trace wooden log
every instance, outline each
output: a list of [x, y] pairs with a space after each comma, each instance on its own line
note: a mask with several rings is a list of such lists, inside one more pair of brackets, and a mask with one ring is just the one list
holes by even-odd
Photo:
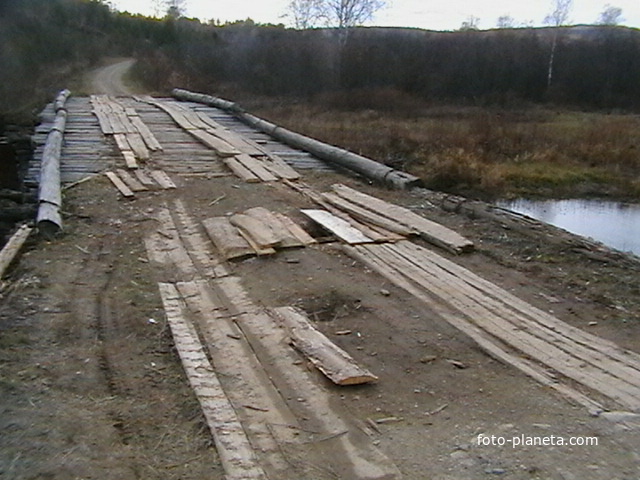
[[231, 224], [228, 217], [215, 217], [204, 220], [202, 223], [208, 236], [221, 254], [227, 260], [255, 255], [254, 250], [239, 232], [236, 227]]
[[435, 245], [457, 254], [472, 251], [474, 247], [472, 242], [456, 232], [435, 222], [429, 220], [403, 207], [389, 203], [377, 198], [363, 193], [340, 184], [336, 184], [331, 187], [337, 195], [363, 208], [373, 211], [377, 214], [401, 224], [416, 232], [427, 241]]
[[273, 309], [287, 329], [290, 337], [291, 344], [310, 360], [321, 372], [337, 385], [355, 385], [375, 382], [379, 379], [368, 370], [358, 365], [356, 361], [346, 352], [332, 342], [323, 334], [314, 328], [302, 311], [293, 307], [282, 307]]
[[301, 212], [319, 224], [345, 242], [349, 244], [373, 243], [374, 240], [366, 236], [359, 230], [350, 225], [348, 222], [336, 216], [325, 210], [309, 209], [303, 209]]
[[263, 182], [277, 181], [278, 177], [274, 176], [271, 172], [264, 167], [260, 161], [246, 154], [241, 154], [234, 157], [239, 163], [249, 170]]
[[120, 192], [121, 194], [127, 198], [133, 198], [134, 194], [124, 182], [113, 172], [105, 172], [105, 174], [113, 184]]
[[223, 160], [226, 166], [238, 177], [244, 181], [248, 183], [256, 183], [261, 182], [259, 178], [242, 164], [234, 157], [230, 157]]
[[22, 225], [10, 238], [0, 252], [0, 279], [4, 276], [6, 270], [14, 260], [31, 233], [33, 229], [27, 225]]
[[422, 182], [418, 177], [399, 171], [375, 161], [340, 148], [326, 144], [282, 128], [278, 126], [242, 111], [238, 105], [225, 100], [206, 95], [197, 94], [181, 89], [175, 89], [171, 92], [174, 97], [182, 100], [197, 101], [233, 112], [241, 120], [251, 126], [291, 146], [305, 150], [322, 159], [331, 163], [335, 163], [343, 167], [361, 174], [370, 179], [398, 188], [407, 189], [418, 185]]

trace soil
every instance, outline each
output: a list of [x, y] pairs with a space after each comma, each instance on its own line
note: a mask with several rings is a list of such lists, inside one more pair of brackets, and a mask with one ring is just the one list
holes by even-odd
[[[156, 285], [156, 275], [144, 249], [143, 238], [157, 226], [149, 212], [162, 203], [180, 197], [196, 220], [261, 205], [284, 213], [303, 223], [298, 210], [311, 204], [284, 185], [246, 184], [226, 178], [178, 177], [178, 190], [149, 193], [132, 201], [122, 200], [106, 178], [100, 177], [70, 189], [65, 198], [65, 233], [51, 242], [34, 237], [1, 286], [0, 313], [0, 475], [7, 479], [223, 479], [224, 473], [197, 400], [189, 386], [173, 344]], [[388, 419], [378, 425], [374, 441], [408, 479], [633, 479], [640, 478], [640, 422], [633, 416], [620, 423], [593, 416], [515, 370], [490, 358], [473, 342], [412, 297], [343, 254], [332, 242], [315, 247], [281, 252], [271, 258], [254, 258], [230, 264], [231, 271], [240, 276], [254, 302], [264, 306], [298, 305], [306, 311], [321, 331], [381, 378], [376, 385], [344, 388], [321, 383], [336, 399], [337, 408], [355, 420]], [[406, 206], [465, 235], [477, 244], [477, 252], [452, 259], [523, 299], [573, 325], [640, 353], [640, 262], [632, 257], [586, 255], [584, 250], [568, 243], [549, 241], [549, 228], [525, 232], [492, 222], [445, 212], [430, 203], [421, 192], [393, 192], [341, 174], [304, 172], [305, 181], [320, 191], [338, 181]], [[478, 434], [512, 437], [596, 437], [598, 446], [486, 446], [478, 443]]]

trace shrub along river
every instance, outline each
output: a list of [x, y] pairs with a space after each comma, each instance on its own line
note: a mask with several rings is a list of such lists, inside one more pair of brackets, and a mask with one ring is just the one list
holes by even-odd
[[504, 201], [498, 202], [499, 206], [556, 226], [582, 236], [589, 237], [615, 249], [640, 255], [640, 204], [630, 204], [617, 202], [594, 200], [529, 200], [520, 199], [512, 201]]

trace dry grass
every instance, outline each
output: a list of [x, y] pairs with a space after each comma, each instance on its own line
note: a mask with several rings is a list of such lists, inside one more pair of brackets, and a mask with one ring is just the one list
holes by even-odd
[[[472, 107], [428, 106], [385, 90], [378, 95], [370, 90], [368, 104], [363, 93], [351, 96], [327, 96], [310, 103], [278, 102], [252, 102], [243, 104], [264, 117], [294, 130], [336, 145], [341, 146], [420, 176], [430, 188], [487, 198], [502, 196], [532, 195], [561, 197], [574, 196], [611, 196], [630, 199], [640, 199], [640, 117], [628, 114], [609, 114], [551, 110], [538, 107], [530, 107], [517, 110]], [[393, 107], [382, 107], [387, 102], [395, 102]]]

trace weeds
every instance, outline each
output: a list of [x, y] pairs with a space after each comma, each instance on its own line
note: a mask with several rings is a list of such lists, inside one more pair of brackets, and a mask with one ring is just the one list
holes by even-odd
[[[525, 107], [519, 110], [490, 108], [438, 106], [422, 104], [405, 96], [386, 91], [379, 92], [361, 92], [340, 108], [338, 98], [322, 97], [322, 101], [263, 105], [258, 114], [297, 131], [370, 157], [420, 176], [429, 188], [492, 199], [501, 196], [536, 195], [560, 197], [575, 196], [610, 196], [629, 199], [640, 199], [640, 117], [632, 115], [558, 111], [536, 107]], [[396, 100], [395, 108], [380, 108], [381, 103]], [[367, 104], [364, 99], [365, 93], [373, 96]]]

